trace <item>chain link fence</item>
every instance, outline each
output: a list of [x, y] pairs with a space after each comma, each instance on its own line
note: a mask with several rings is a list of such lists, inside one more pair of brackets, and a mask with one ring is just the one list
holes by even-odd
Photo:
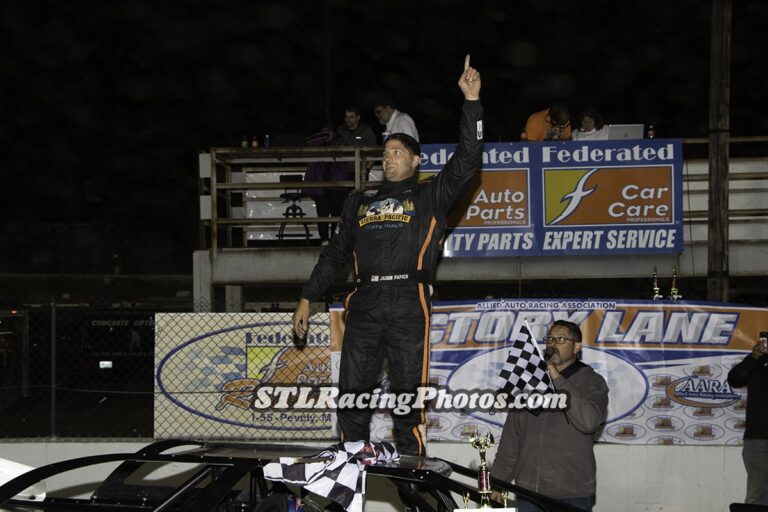
[[[21, 310], [0, 311], [0, 439], [67, 438], [103, 438], [120, 439], [182, 437], [260, 439], [325, 439], [333, 437], [331, 410], [261, 408], [257, 390], [260, 385], [321, 386], [331, 382], [330, 331], [323, 303], [314, 303], [311, 332], [303, 349], [295, 346], [289, 322], [294, 303], [247, 304], [249, 310], [262, 313], [175, 313], [106, 304], [68, 305], [46, 304]], [[734, 280], [731, 302], [760, 307], [768, 306], [765, 295], [752, 290], [765, 288], [743, 278]], [[685, 300], [703, 300], [704, 279], [679, 281]], [[561, 282], [551, 296], [565, 295]]]
[[[254, 412], [250, 409], [238, 410], [250, 386], [261, 380], [292, 382], [321, 382], [319, 375], [329, 375], [328, 361], [322, 359], [318, 343], [327, 343], [327, 326], [318, 325], [304, 350], [294, 349], [286, 310], [276, 303], [264, 308], [268, 313], [241, 313], [237, 315], [176, 313], [168, 317], [177, 319], [174, 336], [166, 339], [170, 351], [182, 346], [162, 368], [166, 370], [163, 390], [155, 385], [155, 317], [160, 312], [98, 304], [66, 305], [52, 303], [26, 309], [0, 312], [0, 439], [64, 438], [104, 438], [119, 439], [152, 438], [158, 425], [171, 436], [274, 438], [280, 422], [263, 431], [253, 426]], [[245, 412], [250, 419], [250, 428], [238, 425], [242, 420], [225, 417], [224, 428], [215, 432], [205, 420], [205, 408], [213, 404], [213, 411], [220, 402], [222, 414]], [[161, 405], [173, 405], [173, 414], [159, 416], [165, 423], [156, 423], [155, 396]], [[282, 424], [299, 426], [300, 418], [284, 418]], [[267, 338], [257, 329], [268, 328], [273, 339]], [[312, 314], [324, 311], [324, 304], [316, 304]], [[307, 430], [304, 439], [318, 437], [314, 431]], [[214, 387], [201, 391], [203, 383]]]
[[49, 304], [15, 312], [4, 337], [9, 350], [3, 365], [0, 399], [0, 408], [3, 420], [0, 424], [0, 437], [7, 438], [107, 437], [114, 438], [152, 437], [152, 392], [154, 337], [154, 312], [118, 309], [95, 306]]

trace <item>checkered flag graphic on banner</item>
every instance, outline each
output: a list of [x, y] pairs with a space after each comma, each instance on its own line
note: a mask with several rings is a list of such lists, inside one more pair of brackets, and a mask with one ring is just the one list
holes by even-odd
[[265, 479], [301, 485], [305, 489], [319, 496], [327, 498], [339, 504], [349, 512], [363, 512], [365, 498], [366, 466], [382, 461], [393, 461], [399, 459], [399, 455], [392, 443], [356, 441], [336, 444], [310, 457], [301, 459], [282, 457], [277, 461], [264, 466]]
[[522, 327], [511, 348], [507, 359], [498, 377], [498, 383], [500, 390], [510, 392], [513, 396], [523, 392], [530, 393], [535, 391], [542, 393], [555, 390], [548, 372], [546, 363], [537, 345], [533, 339], [527, 327]]

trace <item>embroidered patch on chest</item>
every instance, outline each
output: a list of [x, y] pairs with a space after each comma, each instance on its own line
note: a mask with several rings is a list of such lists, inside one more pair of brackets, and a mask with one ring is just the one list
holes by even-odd
[[415, 213], [415, 207], [413, 201], [409, 199], [402, 201], [396, 198], [388, 198], [370, 203], [362, 203], [358, 209], [358, 222], [361, 227], [371, 223], [386, 222], [409, 223]]

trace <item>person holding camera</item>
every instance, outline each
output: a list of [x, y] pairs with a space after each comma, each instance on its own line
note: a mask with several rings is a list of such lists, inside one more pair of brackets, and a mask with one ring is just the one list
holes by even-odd
[[731, 369], [728, 375], [728, 384], [734, 388], [747, 387], [746, 427], [745, 429], [742, 456], [747, 474], [747, 492], [745, 502], [751, 504], [768, 505], [768, 332], [761, 332], [759, 341], [755, 345], [750, 353], [738, 364]]

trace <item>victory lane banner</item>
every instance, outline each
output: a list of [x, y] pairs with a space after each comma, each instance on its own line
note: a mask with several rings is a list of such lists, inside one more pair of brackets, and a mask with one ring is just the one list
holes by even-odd
[[[469, 191], [459, 200], [449, 221], [450, 234], [446, 238], [443, 253], [445, 257], [556, 255], [595, 255], [657, 253], [679, 253], [683, 251], [682, 184], [682, 146], [679, 140], [656, 139], [648, 140], [570, 142], [488, 143], [484, 145], [482, 172]], [[454, 146], [442, 144], [421, 145], [420, 173], [423, 178], [438, 173], [452, 153]]]
[[[585, 299], [513, 299], [434, 303], [431, 321], [430, 385], [453, 398], [455, 407], [427, 409], [427, 438], [433, 441], [463, 441], [477, 431], [500, 434], [507, 411], [467, 406], [456, 398], [497, 390], [499, 374], [514, 340], [527, 322], [535, 340], [540, 341], [553, 321], [560, 319], [576, 322], [583, 331], [582, 359], [605, 378], [610, 390], [608, 419], [600, 438], [602, 442], [631, 444], [716, 445], [740, 443], [745, 425], [746, 389], [731, 389], [726, 380], [730, 369], [748, 355], [760, 331], [768, 327], [768, 309], [706, 302], [628, 301]], [[296, 397], [287, 397], [288, 407], [264, 407], [258, 392], [269, 386], [332, 386], [337, 380], [344, 328], [343, 309], [338, 305], [327, 314], [312, 315], [306, 346], [297, 348], [293, 343], [290, 313], [164, 313], [155, 315], [155, 438], [338, 439], [334, 406], [312, 409], [293, 407]], [[372, 439], [392, 440], [391, 411], [379, 409], [372, 419]], [[383, 371], [380, 388], [386, 392], [389, 383]]]
[[[727, 382], [728, 371], [750, 352], [759, 332], [768, 326], [768, 309], [699, 302], [625, 301], [582, 299], [511, 299], [442, 303], [434, 303], [431, 323], [430, 384], [445, 390], [454, 397], [496, 389], [497, 379], [513, 341], [527, 322], [536, 341], [541, 341], [552, 322], [562, 319], [577, 323], [583, 331], [582, 360], [605, 378], [610, 390], [608, 419], [600, 437], [601, 442], [625, 444], [698, 445], [740, 444], [745, 425], [746, 389], [731, 389]], [[476, 410], [469, 407], [450, 411], [427, 411], [427, 438], [432, 441], [468, 440], [478, 430], [500, 436], [506, 415], [506, 411]], [[331, 309], [333, 380], [337, 380], [343, 328], [343, 308]], [[391, 417], [388, 411], [378, 411], [372, 419], [372, 439], [393, 440]], [[388, 379], [384, 375], [380, 387], [387, 389]], [[563, 414], [548, 410], [542, 414]]]

